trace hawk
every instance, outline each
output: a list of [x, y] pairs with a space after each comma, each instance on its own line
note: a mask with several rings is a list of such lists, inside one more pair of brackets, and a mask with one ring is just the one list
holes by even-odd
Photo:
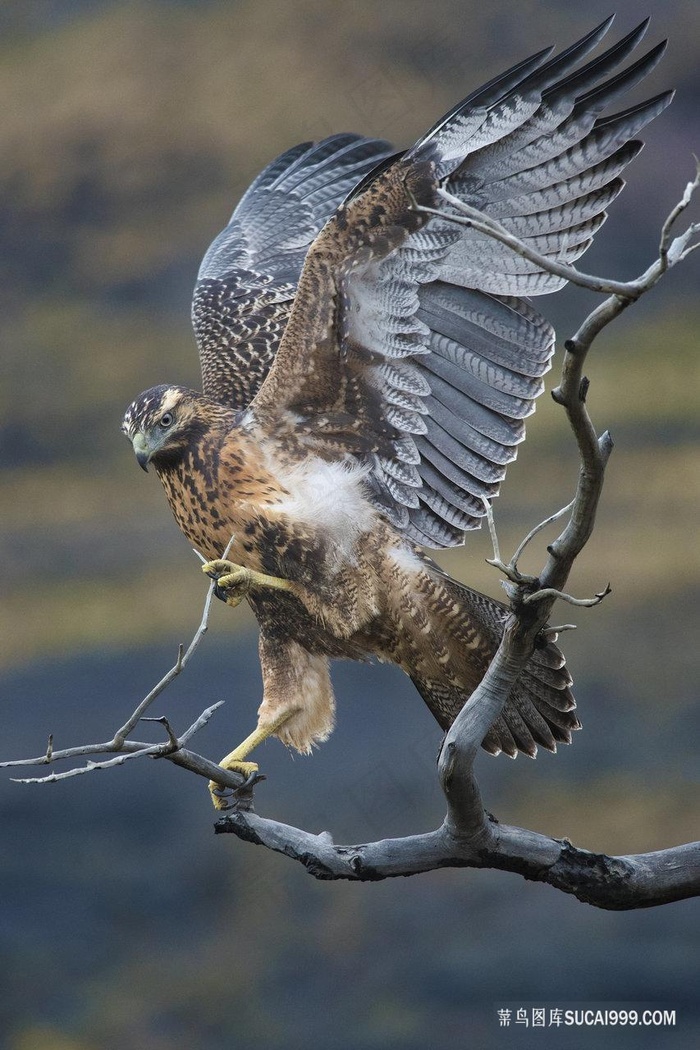
[[[142, 468], [154, 467], [182, 533], [208, 559], [204, 569], [217, 583], [217, 594], [233, 607], [246, 598], [257, 617], [264, 690], [255, 731], [220, 763], [248, 775], [257, 768], [247, 755], [271, 734], [304, 754], [329, 736], [335, 720], [330, 658], [377, 659], [396, 664], [408, 674], [441, 727], [448, 728], [484, 674], [501, 638], [506, 607], [450, 578], [423, 551], [462, 544], [467, 531], [478, 527], [516, 452], [552, 358], [555, 334], [528, 299], [560, 288], [566, 282], [471, 228], [457, 224], [440, 188], [479, 209], [545, 256], [572, 263], [584, 253], [623, 185], [620, 173], [642, 148], [636, 134], [670, 102], [671, 91], [605, 117], [606, 108], [651, 72], [664, 51], [663, 43], [621, 69], [644, 35], [646, 21], [609, 49], [584, 63], [610, 26], [611, 18], [554, 58], [551, 47], [516, 65], [461, 101], [407, 151], [396, 153], [387, 142], [347, 133], [296, 146], [279, 156], [256, 178], [202, 259], [191, 311], [201, 362], [203, 394], [174, 384], [145, 390], [129, 407], [122, 424]], [[553, 752], [579, 727], [564, 658], [551, 639], [542, 639], [482, 745], [490, 753], [535, 755], [539, 745]], [[227, 804], [214, 790], [215, 806]]]

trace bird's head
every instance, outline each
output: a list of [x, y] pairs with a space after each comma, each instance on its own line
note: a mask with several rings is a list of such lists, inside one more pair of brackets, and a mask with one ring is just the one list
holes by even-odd
[[127, 409], [122, 424], [122, 430], [131, 442], [139, 465], [147, 472], [149, 462], [154, 461], [156, 466], [166, 466], [168, 462], [178, 460], [195, 435], [195, 431], [200, 430], [202, 422], [197, 403], [203, 399], [195, 392], [179, 386], [159, 385], [143, 392]]

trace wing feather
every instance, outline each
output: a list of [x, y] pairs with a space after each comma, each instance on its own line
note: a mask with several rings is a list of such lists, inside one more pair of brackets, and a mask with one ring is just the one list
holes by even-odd
[[[647, 29], [645, 21], [603, 53], [581, 64], [609, 29], [609, 19], [557, 56], [542, 51], [497, 77], [459, 103], [407, 152], [365, 177], [312, 244], [299, 279], [297, 295], [273, 366], [251, 405], [251, 424], [286, 438], [288, 452], [330, 458], [354, 457], [367, 465], [368, 495], [398, 530], [429, 546], [453, 546], [478, 524], [524, 437], [524, 420], [532, 413], [554, 350], [554, 331], [523, 297], [557, 290], [565, 281], [476, 230], [451, 221], [453, 207], [437, 193], [440, 186], [497, 220], [542, 255], [573, 262], [586, 251], [623, 184], [621, 173], [643, 146], [634, 136], [672, 100], [670, 91], [606, 117], [603, 110], [653, 69], [664, 50], [662, 43], [623, 69]], [[527, 748], [535, 743], [520, 724], [511, 724], [509, 733]], [[281, 170], [270, 183], [270, 191], [286, 177]]]
[[193, 296], [192, 319], [199, 350], [204, 394], [238, 409], [249, 405], [268, 372], [283, 335], [308, 247], [350, 190], [392, 152], [388, 143], [349, 134], [332, 136], [316, 144], [303, 142], [274, 159], [255, 179], [236, 208], [227, 226], [215, 239], [202, 260]]

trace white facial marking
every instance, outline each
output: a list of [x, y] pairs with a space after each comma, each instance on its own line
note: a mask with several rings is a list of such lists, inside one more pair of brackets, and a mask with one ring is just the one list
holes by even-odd
[[171, 411], [179, 404], [182, 398], [182, 392], [175, 388], [170, 388], [164, 392], [161, 400], [160, 411], [164, 413]]

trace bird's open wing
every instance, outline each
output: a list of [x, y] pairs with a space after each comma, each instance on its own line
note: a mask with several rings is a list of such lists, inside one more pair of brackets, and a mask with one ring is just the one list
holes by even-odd
[[475, 230], [415, 210], [415, 202], [449, 213], [449, 205], [436, 193], [439, 185], [488, 214], [544, 255], [571, 262], [585, 252], [609, 205], [622, 188], [620, 173], [642, 146], [631, 138], [670, 102], [670, 92], [612, 116], [600, 117], [602, 111], [653, 69], [665, 46], [660, 45], [620, 73], [616, 71], [641, 40], [645, 23], [596, 59], [579, 66], [609, 27], [609, 20], [554, 59], [546, 50], [503, 74], [456, 106], [424, 138], [338, 210], [309, 250], [294, 306], [273, 367], [251, 407], [250, 424], [282, 437], [299, 454], [341, 459], [348, 455], [366, 465], [372, 498], [394, 525], [419, 542], [436, 548], [463, 542], [465, 530], [476, 527], [515, 453], [553, 351], [554, 331], [522, 297], [553, 291], [565, 283]]
[[194, 292], [192, 318], [199, 350], [204, 394], [237, 409], [249, 404], [267, 374], [285, 327], [307, 250], [323, 226], [352, 188], [392, 152], [388, 143], [349, 134], [331, 136], [317, 144], [305, 142], [280, 155], [255, 179], [238, 205], [225, 229], [216, 237], [203, 258]]

